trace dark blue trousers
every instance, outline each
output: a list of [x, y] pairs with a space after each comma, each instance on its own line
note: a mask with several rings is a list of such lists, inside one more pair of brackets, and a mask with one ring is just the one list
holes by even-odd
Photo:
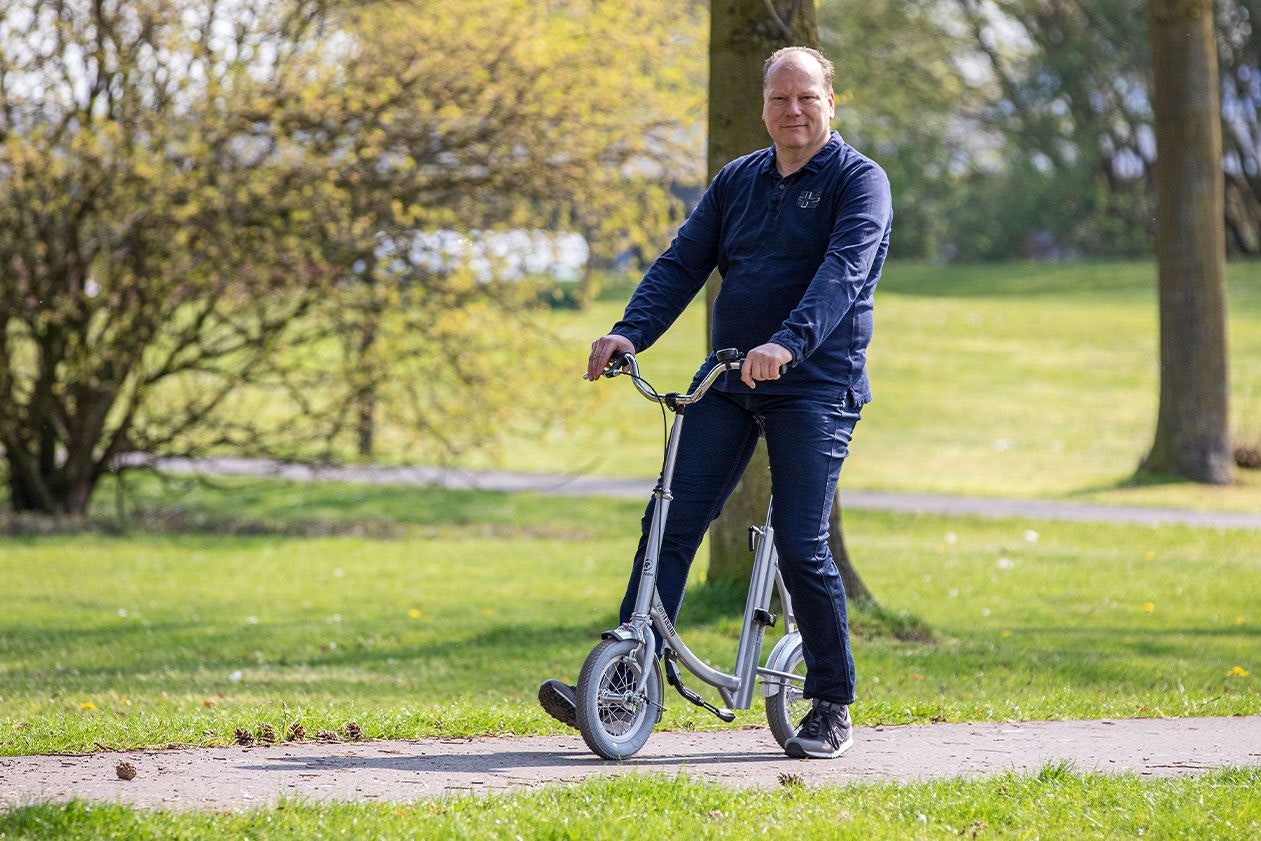
[[[703, 399], [686, 410], [672, 487], [673, 495], [663, 536], [657, 590], [672, 621], [677, 620], [691, 563], [708, 526], [717, 517], [751, 459], [761, 428], [765, 432], [775, 501], [772, 519], [781, 572], [791, 600], [803, 640], [807, 673], [804, 696], [848, 704], [854, 701], [855, 669], [849, 645], [845, 591], [828, 544], [828, 521], [839, 475], [861, 407], [850, 395], [838, 401], [802, 396], [710, 391]], [[620, 622], [628, 621], [633, 609], [656, 497], [646, 510], [634, 566], [620, 612]]]

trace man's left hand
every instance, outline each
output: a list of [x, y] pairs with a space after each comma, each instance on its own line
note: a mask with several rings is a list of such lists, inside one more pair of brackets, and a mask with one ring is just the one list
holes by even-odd
[[752, 349], [746, 356], [741, 369], [741, 381], [751, 389], [756, 388], [756, 381], [776, 380], [780, 378], [780, 367], [793, 362], [793, 355], [789, 350], [775, 343], [766, 343]]

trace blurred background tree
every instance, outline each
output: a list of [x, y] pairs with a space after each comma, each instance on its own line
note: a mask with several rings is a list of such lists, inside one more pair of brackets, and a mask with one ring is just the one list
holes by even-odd
[[329, 299], [328, 320], [343, 342], [340, 370], [314, 390], [328, 401], [316, 416], [332, 421], [324, 439], [333, 443], [352, 430], [359, 455], [370, 456], [378, 424], [396, 432], [396, 446], [429, 445], [424, 457], [432, 460], [489, 442], [509, 418], [555, 410], [560, 401], [543, 401], [528, 372], [557, 362], [544, 354], [540, 321], [527, 319], [537, 286], [484, 282], [508, 269], [492, 250], [502, 240], [459, 240], [479, 258], [481, 277], [471, 277], [418, 240], [415, 232], [566, 231], [581, 233], [590, 249], [587, 266], [608, 261], [627, 249], [659, 243], [683, 211], [675, 190], [699, 179], [701, 57], [694, 52], [701, 15], [669, 15], [660, 0], [550, 4], [532, 0], [472, 0], [460, 3], [377, 4], [353, 8], [339, 21], [355, 46], [340, 62], [336, 127], [357, 120], [354, 131], [333, 130], [322, 139], [320, 153], [338, 158], [329, 176], [346, 198], [345, 216], [327, 235], [325, 257], [347, 277], [346, 294]]
[[[0, 431], [12, 504], [21, 509], [82, 512], [99, 477], [129, 452], [154, 456], [224, 452], [329, 459], [390, 449], [432, 463], [488, 443], [506, 419], [548, 415], [522, 366], [547, 363], [536, 337], [540, 307], [590, 299], [597, 267], [629, 253], [656, 255], [704, 178], [707, 3], [658, 0], [527, 0], [348, 4], [322, 0], [113, 2], [11, 0], [0, 7]], [[885, 165], [894, 184], [897, 257], [948, 260], [1149, 254], [1155, 203], [1150, 53], [1142, 0], [877, 0], [862, 4], [825, 0], [818, 6], [819, 43], [837, 60], [838, 128]], [[1255, 0], [1219, 0], [1214, 35], [1221, 71], [1225, 242], [1235, 254], [1261, 249], [1261, 53]], [[512, 280], [530, 272], [496, 250], [494, 234], [526, 233], [542, 244], [563, 231], [580, 234], [592, 255], [580, 291]]]
[[949, 212], [970, 168], [985, 149], [976, 145], [971, 122], [982, 106], [981, 94], [968, 85], [958, 69], [970, 50], [970, 41], [951, 28], [946, 6], [915, 0], [873, 0], [863, 3], [823, 0], [817, 9], [820, 47], [836, 64], [837, 125], [844, 138], [880, 162], [890, 177], [894, 192], [898, 255], [908, 257], [937, 257], [947, 250], [960, 227], [951, 223]]
[[[949, 223], [936, 251], [922, 255], [950, 259], [1059, 258], [1073, 256], [1139, 256], [1151, 253], [1154, 238], [1156, 149], [1153, 114], [1153, 74], [1144, 0], [955, 0], [954, 7], [925, 3], [919, 8], [933, 10], [961, 78], [967, 82], [972, 97], [953, 113], [957, 124], [971, 136], [956, 177], [946, 188]], [[1254, 255], [1261, 249], [1261, 138], [1256, 117], [1261, 100], [1261, 37], [1256, 30], [1258, 4], [1250, 0], [1219, 0], [1214, 34], [1224, 93], [1221, 118], [1225, 147], [1226, 200], [1223, 211], [1231, 253]]]
[[331, 278], [317, 256], [318, 217], [337, 202], [299, 135], [273, 119], [315, 65], [309, 47], [319, 38], [319, 16], [263, 3], [233, 3], [231, 20], [221, 17], [221, 5], [29, 3], [5, 6], [0, 64], [0, 427], [8, 469], [11, 505], [18, 510], [82, 513], [98, 480], [116, 458], [134, 449], [157, 453], [186, 450], [194, 428], [202, 442], [238, 443], [250, 435], [249, 420], [215, 413], [233, 389], [262, 370], [266, 359], [291, 339], [285, 327], [301, 318]]
[[[1150, 255], [1153, 245], [1155, 208], [1153, 79], [1144, 0], [879, 0], [863, 4], [819, 0], [819, 41], [837, 63], [838, 125], [844, 135], [882, 161], [894, 186], [898, 256], [948, 261]], [[1231, 254], [1261, 254], [1261, 36], [1255, 27], [1261, 8], [1254, 0], [1222, 0], [1216, 3], [1215, 42], [1221, 73], [1225, 192], [1224, 219]]]
[[147, 458], [219, 452], [311, 457], [337, 455], [347, 434], [369, 445], [378, 400], [399, 415], [395, 427], [423, 459], [478, 442], [506, 411], [529, 411], [527, 376], [500, 376], [542, 358], [529, 331], [538, 288], [503, 280], [493, 259], [479, 272], [438, 262], [413, 247], [418, 232], [580, 226], [599, 255], [660, 235], [678, 209], [669, 184], [696, 176], [681, 160], [699, 142], [692, 82], [702, 72], [686, 48], [698, 21], [648, 2], [340, 4], [310, 1], [133, 4], [29, 1], [6, 4], [0, 26], [0, 427], [14, 509], [80, 514], [99, 480], [131, 452]]
[[1229, 484], [1234, 476], [1230, 429], [1227, 320], [1220, 91], [1211, 0], [1150, 0], [1150, 31], [1155, 84], [1154, 112], [1159, 158], [1156, 168], [1160, 320], [1160, 398], [1155, 439], [1142, 467], [1154, 472], [1179, 475], [1202, 483]]

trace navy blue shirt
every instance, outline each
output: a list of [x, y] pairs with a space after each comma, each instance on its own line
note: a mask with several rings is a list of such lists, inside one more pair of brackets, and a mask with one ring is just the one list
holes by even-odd
[[[861, 403], [871, 399], [864, 363], [873, 328], [873, 294], [888, 251], [892, 216], [890, 185], [884, 170], [833, 133], [822, 149], [800, 169], [785, 178], [776, 170], [774, 146], [736, 159], [718, 173], [665, 252], [649, 268], [612, 333], [627, 337], [639, 352], [651, 346], [680, 315], [716, 267], [723, 280], [713, 308], [711, 347], [734, 347], [744, 352], [769, 341], [791, 350], [795, 365], [777, 381], [758, 382], [758, 394], [852, 395]], [[732, 393], [749, 391], [733, 371], [720, 378], [715, 387]]]

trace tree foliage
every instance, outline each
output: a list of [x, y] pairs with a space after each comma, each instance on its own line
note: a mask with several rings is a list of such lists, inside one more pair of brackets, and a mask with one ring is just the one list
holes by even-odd
[[[19, 509], [82, 511], [96, 479], [114, 458], [135, 447], [158, 452], [179, 446], [242, 380], [252, 376], [281, 339], [284, 326], [302, 314], [329, 277], [312, 247], [318, 210], [334, 199], [296, 136], [271, 117], [282, 112], [308, 62], [303, 46], [317, 25], [312, 16], [275, 14], [267, 4], [239, 4], [234, 26], [219, 19], [215, 5], [183, 18], [169, 5], [12, 3], [5, 10], [0, 78], [0, 390], [0, 430], [8, 463], [12, 504]], [[212, 435], [225, 442], [246, 433], [246, 425], [224, 417]], [[159, 391], [171, 399], [162, 412], [149, 412]]]
[[[1041, 226], [1060, 248], [1069, 252], [1139, 254], [1150, 250], [1156, 199], [1152, 58], [1149, 40], [1139, 35], [1147, 29], [1146, 4], [1140, 0], [956, 0], [961, 18], [992, 75], [983, 121], [1012, 144], [997, 182], [1011, 195], [1031, 191], [1044, 196]], [[1256, 31], [1260, 6], [1252, 0], [1218, 0], [1215, 39], [1224, 97], [1221, 116], [1225, 148], [1227, 245], [1234, 253], [1261, 254], [1261, 149], [1257, 115], [1261, 100], [1261, 32]], [[1011, 249], [1010, 241], [994, 244], [995, 257]], [[1036, 218], [1015, 213], [1027, 226]]]
[[342, 5], [312, 0], [130, 3], [18, 0], [4, 5], [0, 25], [0, 423], [12, 503], [16, 508], [82, 513], [98, 478], [131, 451], [155, 456], [225, 450], [292, 455], [339, 452], [346, 405], [370, 383], [386, 383], [400, 441], [416, 446], [457, 447], [485, 439], [506, 401], [504, 388], [523, 377], [502, 375], [536, 358], [529, 343], [530, 286], [492, 281], [401, 247], [422, 230], [470, 231], [513, 227], [581, 229], [604, 254], [668, 224], [672, 204], [660, 170], [685, 179], [679, 151], [695, 141], [685, 83], [696, 72], [685, 46], [696, 21], [664, 17], [659, 2], [573, 2], [550, 9], [543, 1]]
[[[418, 253], [415, 231], [484, 231], [500, 228], [569, 230], [584, 233], [597, 261], [661, 235], [679, 209], [671, 186], [696, 181], [699, 169], [686, 153], [695, 147], [697, 61], [681, 48], [695, 39], [697, 20], [662, 19], [657, 1], [572, 3], [552, 9], [536, 0], [481, 2], [378, 5], [358, 10], [342, 20], [357, 49], [342, 64], [342, 91], [357, 92], [358, 101], [333, 101], [327, 123], [337, 126], [354, 113], [363, 124], [344, 138], [329, 137], [325, 154], [337, 153], [339, 166], [329, 176], [344, 196], [351, 223], [329, 234], [326, 257], [352, 280], [321, 317], [341, 339], [339, 370], [306, 390], [326, 398], [321, 412], [305, 408], [302, 417], [326, 419], [325, 441], [354, 436], [361, 455], [370, 455], [377, 428], [394, 431], [395, 447], [423, 447], [428, 461], [491, 441], [511, 416], [555, 411], [556, 401], [542, 401], [528, 373], [554, 361], [543, 354], [538, 321], [527, 318], [532, 289], [476, 282], [467, 273], [434, 268], [432, 254]], [[622, 55], [632, 66], [607, 58]]]
[[[838, 125], [845, 135], [879, 156], [894, 183], [899, 255], [943, 259], [1053, 258], [1080, 255], [1144, 255], [1151, 251], [1155, 200], [1151, 57], [1144, 0], [876, 0], [863, 4], [820, 0], [820, 40], [837, 61]], [[1216, 0], [1215, 39], [1221, 74], [1227, 245], [1233, 254], [1261, 252], [1261, 45], [1257, 0]]]
[[938, 4], [915, 0], [873, 0], [859, 4], [844, 0], [822, 0], [818, 7], [819, 41], [836, 64], [837, 128], [847, 140], [880, 162], [894, 186], [897, 250], [900, 256], [933, 256], [944, 250], [959, 228], [953, 222], [953, 197], [962, 173], [971, 167], [972, 137], [964, 127], [981, 106], [981, 97], [960, 76], [957, 61], [970, 47], [969, 41], [951, 29]]

